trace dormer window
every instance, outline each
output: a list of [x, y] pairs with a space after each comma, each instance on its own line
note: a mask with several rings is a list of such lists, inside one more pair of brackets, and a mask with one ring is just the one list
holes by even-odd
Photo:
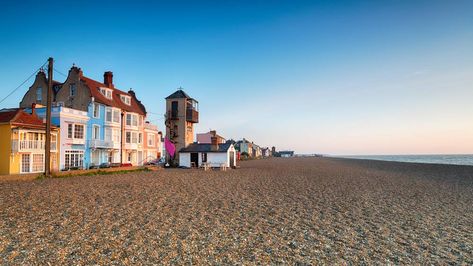
[[128, 105], [131, 105], [131, 97], [125, 95], [121, 95], [121, 98], [122, 102]]
[[99, 88], [100, 91], [102, 95], [104, 95], [106, 98], [111, 100], [112, 98], [112, 91], [111, 89], [103, 88]]

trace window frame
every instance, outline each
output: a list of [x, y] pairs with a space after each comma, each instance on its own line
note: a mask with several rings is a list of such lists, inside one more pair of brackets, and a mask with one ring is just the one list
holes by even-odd
[[93, 117], [96, 118], [100, 118], [100, 105], [96, 103], [94, 103], [93, 106]]

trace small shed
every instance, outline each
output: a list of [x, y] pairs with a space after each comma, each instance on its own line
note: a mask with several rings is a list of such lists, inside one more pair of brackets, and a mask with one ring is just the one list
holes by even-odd
[[227, 143], [220, 144], [203, 144], [195, 143], [191, 144], [184, 148], [179, 151], [179, 165], [185, 167], [200, 167], [204, 163], [208, 163], [212, 167], [219, 167], [223, 164], [228, 167], [235, 168], [237, 160], [236, 156], [236, 152], [234, 147], [232, 143]]

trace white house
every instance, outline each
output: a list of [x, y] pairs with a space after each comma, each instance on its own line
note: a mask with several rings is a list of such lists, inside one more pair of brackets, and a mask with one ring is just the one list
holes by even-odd
[[[89, 119], [87, 112], [79, 110], [68, 108], [61, 106], [54, 106], [51, 111], [51, 120], [53, 125], [60, 127], [60, 143], [59, 150], [60, 154], [59, 167], [60, 170], [65, 170], [73, 168], [83, 168], [84, 166], [83, 162], [86, 155], [87, 123]], [[44, 119], [46, 118], [46, 107], [35, 107], [35, 111], [38, 116]]]
[[180, 160], [179, 161], [179, 165], [185, 167], [200, 167], [204, 163], [208, 163], [212, 167], [219, 167], [223, 164], [229, 167], [234, 168], [236, 165], [236, 152], [234, 147], [232, 143], [216, 144], [203, 144], [193, 143], [184, 148], [179, 151]]

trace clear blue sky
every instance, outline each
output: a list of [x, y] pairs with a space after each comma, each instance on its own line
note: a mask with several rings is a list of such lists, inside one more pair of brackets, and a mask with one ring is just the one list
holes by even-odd
[[[56, 68], [65, 74], [74, 62], [90, 77], [101, 80], [104, 71], [113, 70], [115, 86], [124, 90], [132, 87], [151, 113], [150, 119], [162, 128], [163, 120], [164, 98], [180, 86], [200, 102], [201, 118], [196, 130], [215, 129], [227, 138], [248, 138], [264, 146], [275, 146], [280, 149], [294, 149], [299, 153], [361, 154], [462, 153], [473, 153], [473, 1], [227, 1], [201, 2], [167, 1], [162, 3], [107, 1], [97, 3], [82, 1], [59, 2], [41, 1], [10, 1], [3, 3], [0, 12], [1, 91], [4, 95], [17, 86], [50, 56], [55, 58]], [[30, 82], [1, 104], [0, 108], [17, 106]], [[61, 81], [65, 78], [55, 73], [55, 79]]]

